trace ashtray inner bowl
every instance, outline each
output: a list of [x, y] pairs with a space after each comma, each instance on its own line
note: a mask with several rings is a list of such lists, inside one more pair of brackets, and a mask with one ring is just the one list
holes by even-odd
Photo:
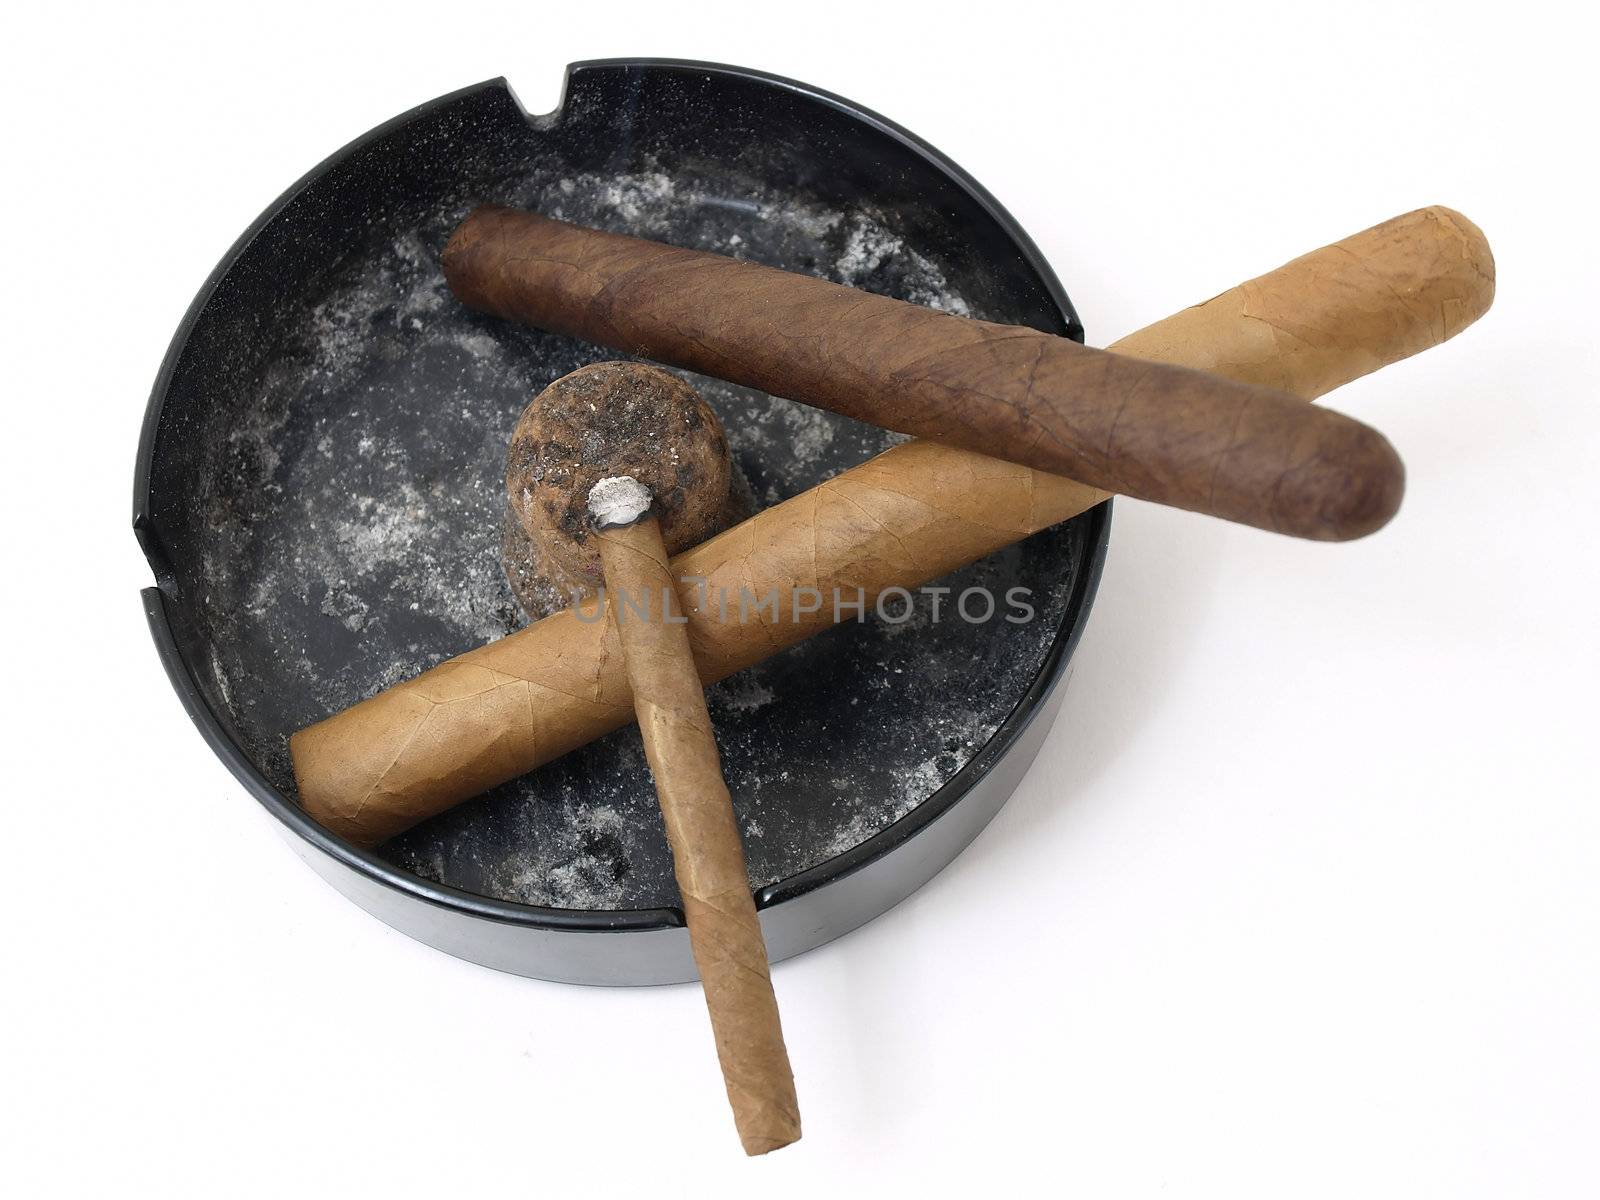
[[[468, 312], [445, 288], [438, 256], [453, 226], [478, 202], [497, 201], [598, 227], [757, 260], [963, 314], [1074, 334], [1073, 317], [1053, 283], [961, 185], [852, 113], [743, 79], [600, 66], [573, 72], [559, 112], [531, 119], [499, 83], [457, 93], [377, 131], [308, 177], [221, 269], [174, 350], [153, 442], [145, 534], [182, 652], [211, 713], [269, 783], [293, 803], [287, 735], [386, 686], [523, 625], [499, 562], [507, 439], [526, 402], [559, 375], [616, 353]], [[817, 867], [889, 829], [974, 764], [1020, 710], [1079, 614], [1069, 609], [1093, 548], [1082, 519], [1040, 534], [938, 582], [952, 589], [935, 621], [929, 596], [918, 597], [910, 620], [850, 622], [711, 689], [711, 706], [757, 889]], [[677, 892], [638, 732], [630, 727], [406, 833], [378, 850], [386, 861], [424, 880], [511, 903], [581, 910], [673, 908]], [[785, 499], [885, 449], [894, 435], [811, 408], [702, 377], [687, 376], [717, 410], [760, 504]], [[950, 598], [971, 586], [1027, 590], [1032, 621], [967, 623], [950, 611]]]

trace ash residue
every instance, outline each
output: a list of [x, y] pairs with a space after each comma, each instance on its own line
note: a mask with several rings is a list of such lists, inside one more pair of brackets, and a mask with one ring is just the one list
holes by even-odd
[[[217, 403], [192, 491], [204, 550], [194, 590], [220, 704], [225, 705], [242, 742], [276, 784], [293, 795], [285, 742], [290, 732], [522, 623], [500, 567], [506, 442], [525, 403], [558, 376], [614, 353], [469, 313], [448, 295], [436, 259], [453, 225], [479, 199], [526, 205], [558, 217], [756, 259], [966, 314], [971, 309], [937, 260], [899, 238], [892, 217], [765, 191], [750, 180], [650, 166], [624, 175], [573, 171], [537, 162], [393, 229], [377, 228], [311, 300], [289, 295], [261, 319], [281, 331], [274, 346]], [[961, 573], [960, 580], [1034, 588], [1035, 623], [846, 625], [713, 689], [712, 707], [747, 841], [753, 883], [766, 884], [818, 863], [884, 829], [947, 781], [983, 746], [1026, 690], [1051, 645], [1081, 546], [1071, 529], [1050, 532]], [[572, 908], [670, 905], [676, 889], [636, 731], [627, 729], [431, 822], [386, 847], [392, 860], [421, 875], [510, 900]], [[735, 458], [764, 504], [794, 494], [888, 446], [894, 435], [724, 383], [692, 378], [723, 420]]]

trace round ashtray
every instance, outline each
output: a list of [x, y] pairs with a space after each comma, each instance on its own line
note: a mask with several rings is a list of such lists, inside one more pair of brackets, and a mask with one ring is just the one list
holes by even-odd
[[[636, 728], [626, 728], [368, 851], [347, 844], [308, 819], [296, 802], [286, 738], [298, 728], [523, 624], [499, 565], [505, 446], [523, 405], [557, 376], [615, 353], [471, 313], [449, 295], [437, 260], [452, 227], [477, 203], [494, 200], [595, 226], [760, 261], [948, 310], [1082, 338], [1066, 295], [1026, 235], [982, 188], [928, 145], [871, 112], [809, 87], [743, 69], [640, 59], [573, 65], [557, 112], [529, 117], [502, 80], [465, 89], [408, 112], [354, 142], [301, 179], [243, 235], [206, 282], [174, 338], [152, 395], [139, 450], [133, 523], [157, 580], [143, 595], [151, 627], [174, 685], [205, 738], [320, 873], [383, 921], [449, 953], [512, 972], [568, 982], [630, 984], [691, 980], [695, 975], [658, 811]], [[879, 915], [932, 877], [974, 837], [1017, 785], [1055, 716], [1068, 660], [1091, 605], [1109, 530], [1104, 505], [962, 570], [941, 585], [1029, 589], [1032, 621], [971, 624], [919, 602], [909, 620], [848, 622], [714, 687], [709, 696], [772, 958], [802, 953]], [[735, 455], [763, 504], [797, 493], [887, 447], [894, 434], [708, 378], [686, 376], [721, 414]]]

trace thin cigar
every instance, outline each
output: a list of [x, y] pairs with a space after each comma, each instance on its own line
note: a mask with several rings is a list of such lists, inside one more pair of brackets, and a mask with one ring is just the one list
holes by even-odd
[[[319, 822], [353, 842], [370, 845], [609, 732], [632, 718], [630, 693], [614, 628], [567, 610], [383, 692], [292, 736], [291, 751], [302, 804]], [[1307, 399], [1446, 340], [1481, 316], [1494, 298], [1494, 264], [1486, 240], [1473, 223], [1447, 208], [1414, 211], [1314, 252], [1117, 342], [1144, 357], [1164, 356], [1244, 378], [1267, 379]], [[835, 477], [674, 558], [674, 574], [733, 589], [863, 587], [871, 596], [891, 586], [916, 587], [1100, 502], [1103, 493], [1063, 478], [926, 442], [909, 442]], [[711, 683], [762, 660], [834, 623], [831, 604], [799, 621], [723, 621], [716, 610], [689, 609], [687, 629], [703, 682]]]
[[617, 630], [638, 722], [661, 808], [695, 961], [699, 969], [727, 1093], [746, 1154], [762, 1155], [800, 1139], [801, 1131], [796, 1094], [740, 836], [661, 533], [648, 489], [628, 476], [603, 478], [591, 490], [588, 508], [598, 540], [611, 625]]
[[1092, 349], [1036, 330], [963, 318], [821, 280], [725, 257], [592, 230], [522, 211], [487, 205], [459, 225], [444, 253], [445, 276], [457, 297], [474, 308], [797, 400], [901, 432], [1076, 479], [1095, 487], [1301, 537], [1336, 541], [1365, 536], [1392, 518], [1403, 494], [1403, 468], [1391, 445], [1373, 429], [1333, 411], [1309, 409], [1284, 392], [1189, 369]]

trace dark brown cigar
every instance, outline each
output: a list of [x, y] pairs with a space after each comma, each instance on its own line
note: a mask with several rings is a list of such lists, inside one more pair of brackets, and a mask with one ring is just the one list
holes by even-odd
[[524, 212], [489, 205], [473, 212], [453, 234], [444, 254], [445, 275], [456, 296], [474, 308], [832, 410], [876, 425], [1067, 476], [1099, 488], [1297, 536], [1334, 541], [1360, 537], [1381, 527], [1397, 510], [1403, 491], [1403, 464], [1377, 431], [1331, 410], [1310, 408], [1284, 393], [1196, 371], [1095, 350], [1035, 330], [962, 318], [804, 276], [713, 255], [583, 228]]

